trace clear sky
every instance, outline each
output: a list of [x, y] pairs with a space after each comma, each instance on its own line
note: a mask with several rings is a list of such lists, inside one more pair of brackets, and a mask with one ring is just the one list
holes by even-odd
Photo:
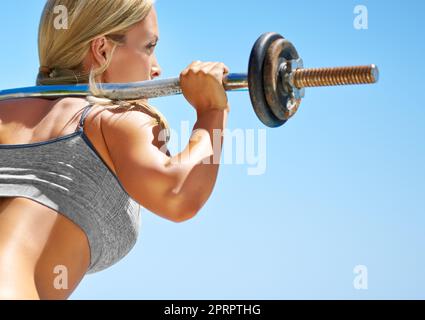
[[[307, 67], [377, 64], [382, 75], [377, 85], [309, 89], [298, 113], [285, 125], [276, 129], [265, 128], [255, 117], [247, 92], [228, 93], [231, 109], [228, 127], [232, 133], [241, 132], [248, 145], [256, 148], [227, 153], [227, 163], [221, 166], [215, 189], [209, 201], [195, 218], [180, 225], [159, 218], [144, 208], [141, 212], [142, 221], [139, 240], [129, 255], [109, 269], [86, 277], [70, 299], [425, 299], [425, 236], [425, 124], [425, 110], [420, 95], [424, 87], [424, 44], [423, 40], [425, 1], [366, 0], [286, 1], [282, 0], [244, 1], [240, 0], [184, 1], [157, 0], [160, 40], [156, 51], [165, 78], [176, 76], [193, 60], [222, 61], [234, 72], [246, 72], [250, 51], [255, 41], [263, 32], [272, 31], [280, 33], [293, 42]], [[37, 29], [44, 0], [2, 1], [0, 13], [2, 48], [0, 52], [0, 89], [33, 86], [38, 68]], [[188, 142], [183, 133], [196, 119], [192, 107], [180, 96], [151, 100], [165, 114], [175, 132], [170, 149], [175, 154]], [[368, 10], [368, 29], [357, 30], [354, 26], [356, 5], [365, 5]], [[364, 279], [362, 290], [355, 286], [360, 276]], [[358, 265], [365, 267], [360, 275], [353, 270]], [[230, 145], [230, 134], [224, 143]], [[260, 151], [263, 157], [256, 159]]]

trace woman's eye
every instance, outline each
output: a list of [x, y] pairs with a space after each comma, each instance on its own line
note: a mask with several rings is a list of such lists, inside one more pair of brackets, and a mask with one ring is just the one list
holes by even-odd
[[150, 44], [146, 47], [149, 49], [155, 48], [154, 47], [158, 44], [156, 43], [152, 44]]

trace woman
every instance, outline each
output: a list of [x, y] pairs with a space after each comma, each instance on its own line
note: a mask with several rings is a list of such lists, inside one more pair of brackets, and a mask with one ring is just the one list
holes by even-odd
[[[221, 144], [214, 143], [213, 129], [225, 129], [229, 106], [222, 84], [223, 75], [230, 71], [223, 63], [194, 61], [179, 75], [184, 96], [196, 111], [197, 119], [189, 144], [180, 154], [172, 157], [166, 148], [168, 125], [162, 114], [145, 100], [131, 101], [114, 101], [94, 97], [80, 98], [70, 97], [54, 100], [35, 98], [8, 100], [0, 103], [0, 299], [67, 299], [86, 274], [101, 271], [122, 259], [134, 245], [138, 234], [140, 205], [171, 222], [183, 222], [195, 216], [209, 198], [216, 180], [221, 152]], [[134, 82], [155, 79], [161, 72], [153, 50], [159, 38], [156, 11], [151, 0], [48, 0], [42, 14], [39, 31], [40, 72], [37, 78], [37, 85], [88, 83], [96, 96], [102, 93], [100, 83]], [[54, 8], [67, 9], [68, 29], [57, 28], [58, 11]], [[223, 137], [221, 133], [218, 140], [222, 142]]]

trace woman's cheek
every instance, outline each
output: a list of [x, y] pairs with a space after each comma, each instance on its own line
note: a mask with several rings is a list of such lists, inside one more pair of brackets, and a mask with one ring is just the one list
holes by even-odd
[[116, 56], [111, 65], [111, 69], [112, 73], [111, 76], [117, 80], [119, 80], [115, 82], [135, 82], [147, 80], [151, 80], [150, 69], [151, 71], [150, 55], [145, 52], [141, 52], [141, 50], [135, 50], [130, 52], [123, 52], [117, 55]]

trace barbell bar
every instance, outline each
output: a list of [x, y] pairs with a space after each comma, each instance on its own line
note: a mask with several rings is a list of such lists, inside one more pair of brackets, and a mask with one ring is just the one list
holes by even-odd
[[[229, 73], [223, 77], [223, 86], [226, 91], [249, 91], [252, 104], [256, 114], [263, 124], [269, 127], [278, 127], [282, 125], [296, 113], [304, 95], [304, 88], [311, 87], [347, 85], [377, 83], [379, 76], [379, 71], [376, 65], [326, 68], [304, 69], [303, 62], [292, 43], [278, 33], [268, 32], [260, 36], [253, 46], [250, 56], [248, 73]], [[103, 83], [99, 84], [105, 93], [104, 97], [114, 100], [125, 100], [148, 99], [181, 94], [180, 78], [167, 78], [163, 79], [126, 83]], [[91, 94], [88, 84], [79, 84], [75, 85], [58, 85], [38, 86], [4, 90], [0, 90], [0, 100], [37, 97], [56, 98], [67, 96], [85, 97]]]

